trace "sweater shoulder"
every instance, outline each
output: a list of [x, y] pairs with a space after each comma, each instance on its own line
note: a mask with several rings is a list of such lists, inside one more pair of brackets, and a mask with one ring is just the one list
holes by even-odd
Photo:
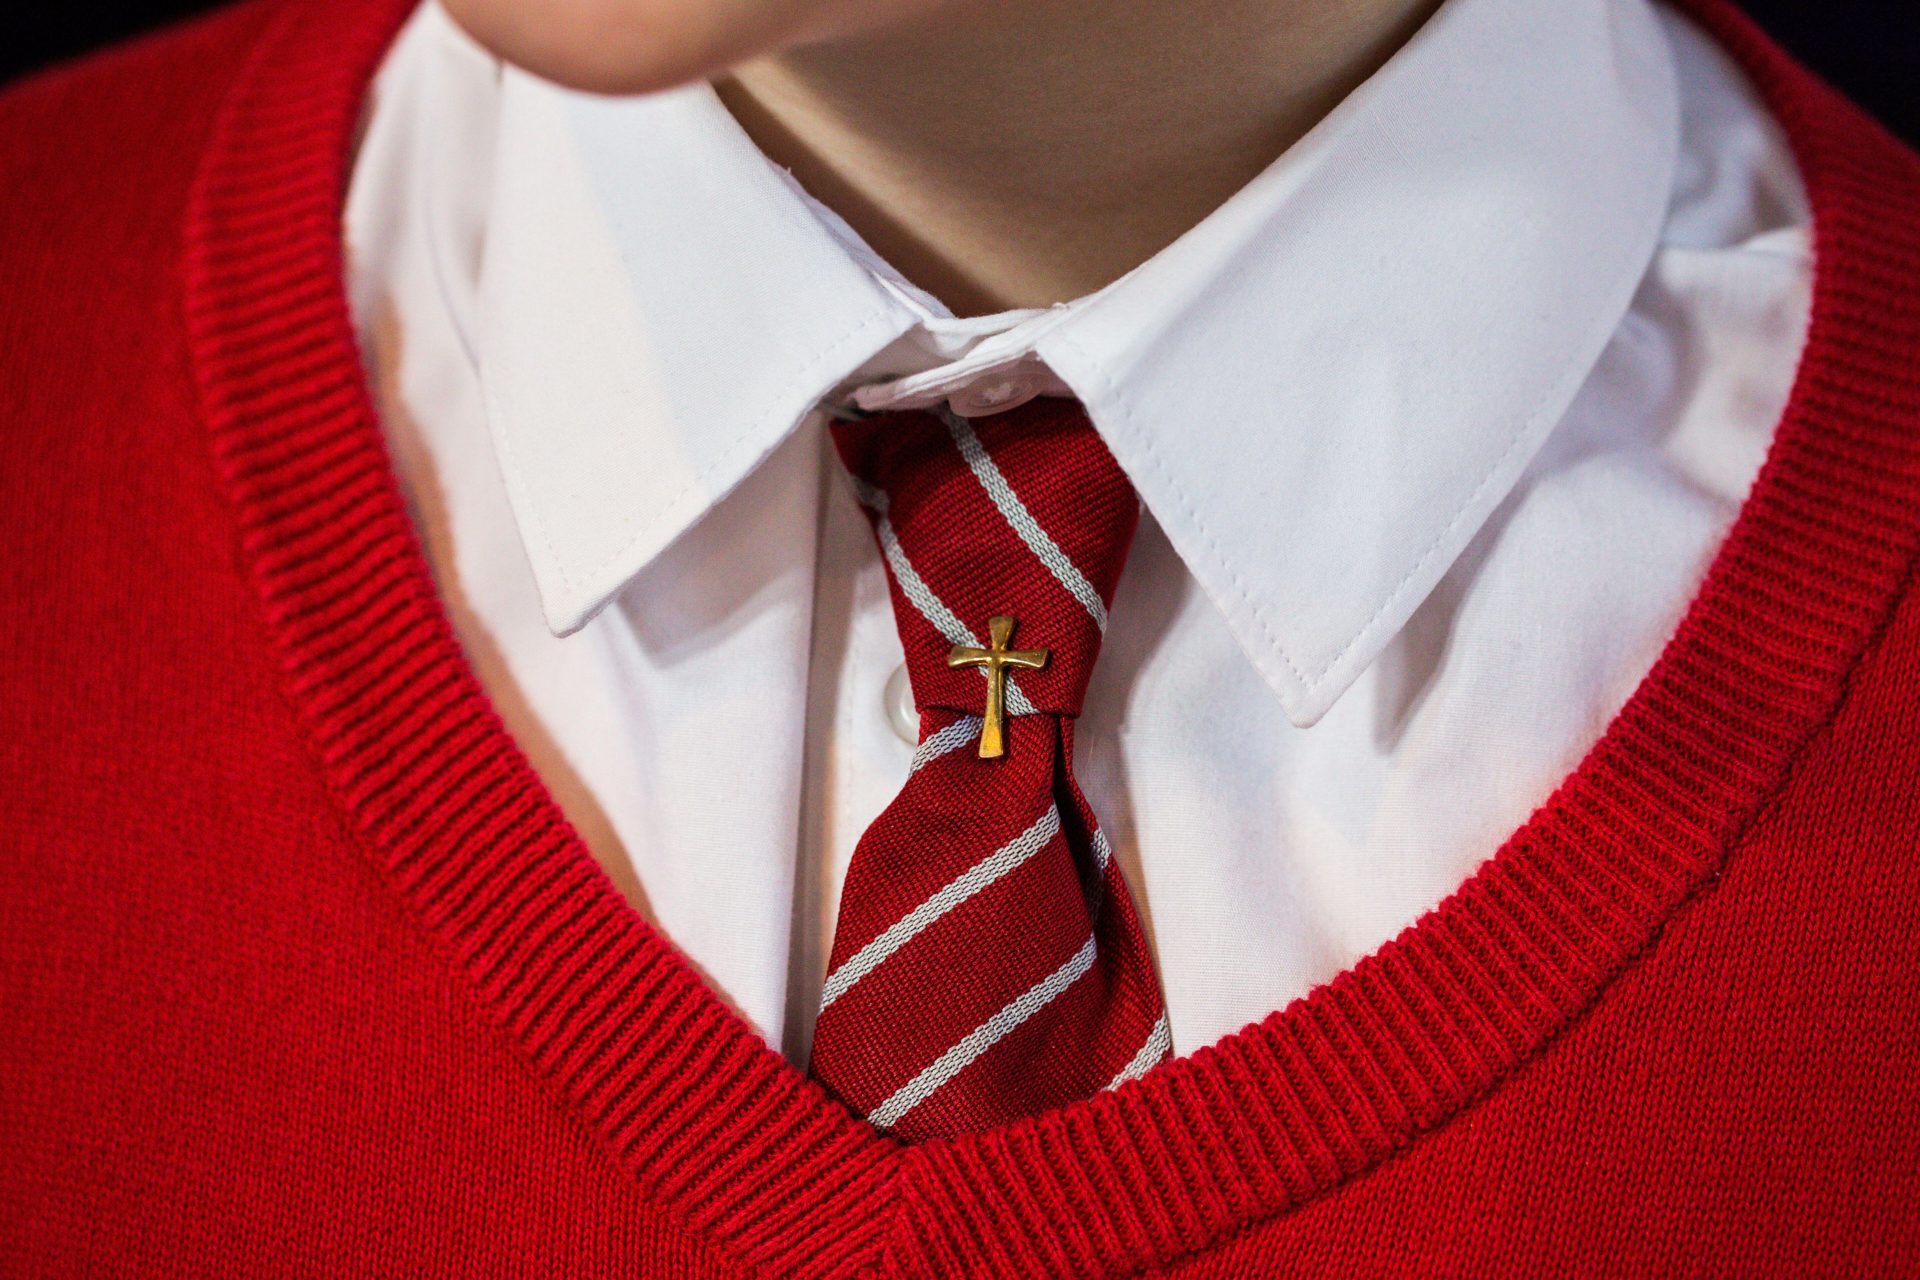
[[35, 449], [60, 451], [109, 418], [87, 412], [87, 400], [112, 387], [130, 389], [144, 367], [178, 349], [181, 337], [180, 269], [189, 196], [223, 103], [263, 32], [287, 0], [251, 0], [27, 76], [0, 91], [0, 307], [0, 473], [17, 474]]
[[191, 116], [152, 115], [150, 110], [190, 111], [194, 97], [217, 102], [264, 30], [288, 4], [288, 0], [242, 0], [38, 69], [0, 86], [0, 119], [8, 131], [0, 137], [0, 165], [11, 167], [40, 153], [58, 153], [86, 139], [96, 126], [110, 126], [115, 119], [138, 121], [148, 136], [171, 125], [192, 125]]
[[35, 753], [36, 724], [82, 724], [82, 715], [52, 712], [95, 679], [99, 649], [75, 641], [77, 628], [108, 646], [163, 631], [166, 599], [156, 591], [144, 606], [115, 567], [136, 562], [175, 589], [226, 572], [230, 556], [199, 421], [184, 310], [184, 243], [189, 198], [225, 100], [284, 0], [254, 0], [33, 75], [0, 91], [0, 367], [0, 736], [18, 740], [24, 761]]
[[0, 188], [9, 194], [0, 204], [0, 260], [10, 287], [0, 292], [0, 313], [9, 332], [57, 289], [70, 298], [88, 294], [88, 281], [108, 281], [117, 271], [154, 267], [178, 237], [184, 203], [221, 102], [263, 30], [287, 0], [250, 0], [32, 74], [0, 90]]

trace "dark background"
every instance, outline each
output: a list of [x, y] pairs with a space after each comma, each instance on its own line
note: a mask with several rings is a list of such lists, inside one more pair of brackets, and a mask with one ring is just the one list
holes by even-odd
[[[1746, 9], [1788, 47], [1911, 140], [1920, 143], [1920, 2], [1876, 4], [1853, 0], [1746, 0]], [[0, 0], [0, 81], [50, 62], [213, 6], [201, 0]]]

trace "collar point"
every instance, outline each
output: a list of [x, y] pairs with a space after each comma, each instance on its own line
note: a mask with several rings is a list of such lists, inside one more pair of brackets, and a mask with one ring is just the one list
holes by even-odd
[[1326, 716], [1373, 663], [1392, 632], [1370, 631], [1357, 636], [1345, 646], [1324, 646], [1318, 655], [1329, 659], [1318, 666], [1317, 673], [1309, 676], [1303, 666], [1312, 667], [1313, 645], [1305, 657], [1284, 651], [1262, 630], [1256, 636], [1230, 618], [1230, 623], [1242, 650], [1274, 694], [1290, 724], [1297, 729], [1312, 729]]
[[553, 576], [536, 571], [535, 576], [544, 622], [549, 632], [556, 638], [565, 638], [577, 633], [595, 618], [611, 601], [617, 590], [599, 591], [585, 590], [574, 584], [553, 581]]
[[1285, 690], [1275, 687], [1284, 712], [1292, 725], [1299, 729], [1309, 729], [1317, 725], [1339, 698], [1345, 687], [1328, 681], [1301, 691]]

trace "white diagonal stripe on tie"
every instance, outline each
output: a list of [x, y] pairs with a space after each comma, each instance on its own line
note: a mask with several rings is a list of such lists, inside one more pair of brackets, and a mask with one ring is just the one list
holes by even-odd
[[1097, 921], [1104, 901], [1106, 880], [1112, 857], [1110, 842], [1102, 829], [1097, 824], [1092, 827], [1090, 842], [1096, 865], [1092, 883], [1087, 892], [1088, 911], [1091, 918]]
[[888, 514], [890, 505], [885, 492], [851, 471], [844, 471], [853, 489], [856, 499], [859, 504], [880, 515]]
[[823, 1012], [859, 981], [928, 926], [1018, 866], [1043, 848], [1061, 830], [1058, 807], [1052, 806], [1024, 832], [956, 877], [836, 968], [825, 981], [819, 1006]]
[[[902, 592], [928, 622], [953, 644], [980, 648], [980, 641], [921, 578], [901, 545], [889, 518], [887, 497], [883, 491], [849, 473], [858, 501], [874, 512], [876, 533], [886, 560]], [[1010, 675], [1006, 679], [1005, 695], [1007, 710], [1014, 715], [1037, 715], [1037, 710], [1020, 690]], [[978, 669], [983, 678], [990, 678], [989, 672], [983, 667]]]
[[954, 645], [978, 646], [978, 640], [973, 634], [920, 577], [902, 547], [887, 515], [882, 512], [876, 514], [876, 530], [886, 559], [903, 593], [928, 622]]
[[888, 1128], [1001, 1039], [1057, 997], [1092, 966], [1096, 951], [1095, 939], [1090, 935], [1076, 954], [1061, 967], [1002, 1008], [878, 1106], [866, 1119], [877, 1127]]
[[1150, 1032], [1145, 1042], [1132, 1061], [1109, 1082], [1105, 1089], [1113, 1089], [1129, 1080], [1137, 1078], [1166, 1057], [1171, 1049], [1170, 1027], [1167, 1016], [1163, 1013]]
[[910, 766], [910, 776], [936, 759], [954, 750], [977, 741], [983, 721], [981, 716], [964, 715], [947, 727], [931, 735], [918, 745]]
[[984, 490], [1022, 541], [1070, 594], [1082, 603], [1102, 633], [1107, 628], [1108, 612], [1097, 590], [1040, 525], [1012, 489], [968, 422], [944, 407], [939, 412], [964, 459]]

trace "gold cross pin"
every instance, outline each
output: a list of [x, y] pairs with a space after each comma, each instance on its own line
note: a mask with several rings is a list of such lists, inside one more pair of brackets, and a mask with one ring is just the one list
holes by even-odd
[[1045, 666], [1050, 652], [1045, 648], [1014, 650], [1008, 649], [1016, 624], [1012, 617], [996, 616], [989, 620], [990, 648], [961, 645], [954, 645], [947, 658], [949, 668], [982, 667], [988, 673], [988, 690], [978, 753], [980, 758], [996, 758], [1005, 755], [1004, 732], [1004, 711], [1006, 667], [1039, 669]]

